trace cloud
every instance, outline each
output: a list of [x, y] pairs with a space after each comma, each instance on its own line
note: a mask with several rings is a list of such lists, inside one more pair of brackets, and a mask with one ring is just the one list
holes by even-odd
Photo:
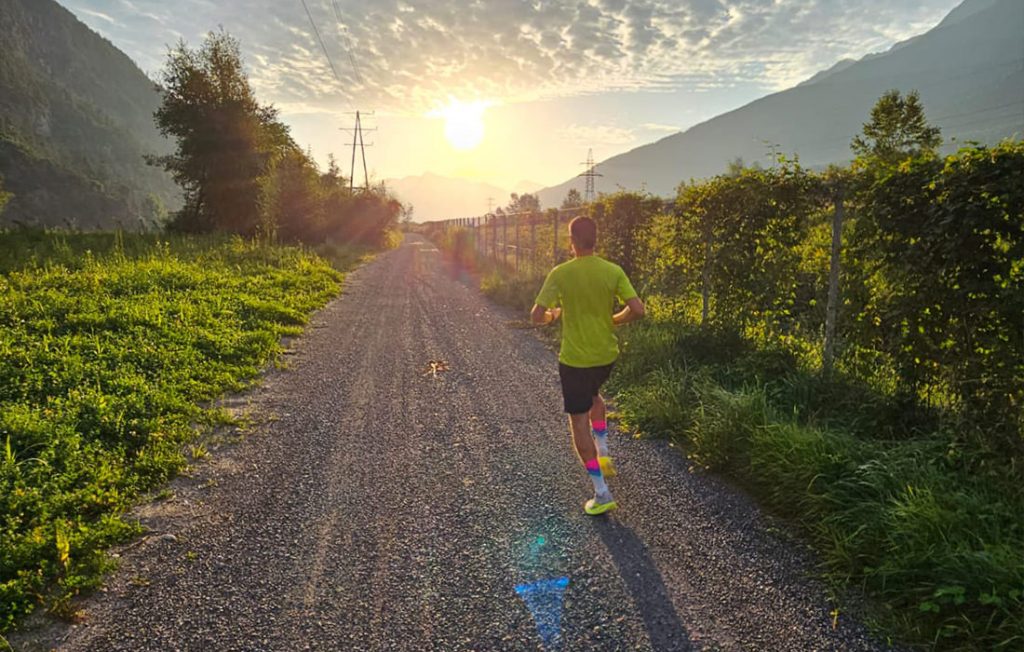
[[844, 57], [858, 57], [887, 47], [936, 23], [959, 0], [920, 0], [911, 4], [883, 0], [477, 0], [305, 0], [340, 79], [335, 78], [300, 1], [255, 0], [64, 0], [65, 4], [151, 70], [161, 64], [165, 45], [182, 37], [196, 45], [204, 33], [222, 26], [242, 41], [256, 91], [278, 104], [318, 110], [344, 110], [357, 104], [394, 112], [420, 113], [447, 97], [516, 101], [620, 90], [659, 90], [724, 88], [740, 83], [754, 83], [768, 91], [795, 84]]
[[604, 146], [615, 146], [628, 145], [636, 141], [634, 130], [613, 125], [583, 125], [572, 123], [561, 132], [562, 139], [579, 147]]
[[645, 123], [640, 126], [641, 128], [649, 132], [668, 133], [676, 133], [680, 131], [680, 127], [672, 125], [653, 123]]

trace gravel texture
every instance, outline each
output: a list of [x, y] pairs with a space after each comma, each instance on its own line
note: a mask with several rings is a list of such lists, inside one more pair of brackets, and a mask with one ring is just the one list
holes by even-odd
[[[193, 473], [172, 483], [173, 497], [138, 509], [150, 535], [118, 551], [121, 563], [105, 589], [82, 602], [82, 618], [76, 625], [54, 624], [13, 640], [21, 649], [129, 650], [545, 650], [532, 614], [515, 590], [517, 585], [567, 576], [559, 635], [549, 639], [548, 650], [883, 650], [860, 626], [841, 617], [835, 629], [822, 585], [810, 579], [814, 558], [780, 531], [782, 526], [759, 512], [748, 497], [714, 477], [694, 472], [681, 454], [661, 443], [610, 435], [620, 475], [610, 483], [621, 508], [611, 516], [592, 518], [582, 512], [590, 484], [572, 452], [560, 400], [555, 355], [530, 331], [509, 327], [514, 315], [490, 304], [443, 262], [435, 247], [411, 235], [407, 243], [348, 276], [345, 293], [315, 316], [306, 335], [292, 343], [286, 371], [274, 371], [246, 398], [260, 421], [240, 442], [217, 448]], [[450, 370], [429, 373], [429, 361], [447, 361]]]

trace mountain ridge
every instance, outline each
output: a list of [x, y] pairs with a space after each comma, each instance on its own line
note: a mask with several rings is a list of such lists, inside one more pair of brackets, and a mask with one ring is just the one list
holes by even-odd
[[0, 172], [5, 178], [5, 187], [15, 195], [1, 218], [6, 223], [98, 228], [151, 226], [165, 207], [175, 208], [181, 195], [169, 175], [144, 163], [145, 155], [171, 153], [172, 145], [158, 133], [152, 117], [161, 100], [155, 84], [118, 48], [78, 20], [71, 12], [52, 0], [0, 0], [0, 142]]
[[[729, 162], [739, 157], [749, 162], [762, 160], [770, 149], [789, 155], [796, 154], [804, 164], [814, 168], [850, 160], [849, 141], [859, 132], [877, 98], [888, 89], [919, 90], [929, 119], [942, 129], [948, 148], [966, 140], [993, 142], [1024, 131], [1024, 47], [1020, 35], [1024, 28], [1024, 4], [1016, 0], [966, 0], [929, 31], [897, 44], [884, 53], [869, 55], [847, 65], [836, 65], [791, 88], [761, 98], [677, 133], [605, 160], [599, 164], [604, 188], [622, 187], [668, 197], [682, 180], [708, 177], [724, 172]], [[537, 193], [544, 206], [557, 206], [570, 188], [583, 189], [582, 180], [575, 177]]]

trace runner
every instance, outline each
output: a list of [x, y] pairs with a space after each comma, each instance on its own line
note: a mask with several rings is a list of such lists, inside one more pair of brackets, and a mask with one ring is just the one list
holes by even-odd
[[[532, 309], [531, 318], [534, 323], [545, 324], [564, 316], [559, 365], [565, 412], [569, 414], [569, 426], [575, 450], [594, 485], [595, 497], [587, 501], [584, 507], [587, 514], [599, 515], [617, 507], [604, 479], [616, 475], [608, 449], [605, 404], [598, 390], [608, 378], [619, 353], [618, 342], [612, 327], [640, 319], [644, 313], [644, 306], [623, 270], [619, 266], [594, 255], [597, 233], [596, 223], [590, 217], [577, 217], [568, 224], [574, 259], [555, 267], [548, 275]], [[616, 299], [625, 304], [623, 311], [613, 314]]]

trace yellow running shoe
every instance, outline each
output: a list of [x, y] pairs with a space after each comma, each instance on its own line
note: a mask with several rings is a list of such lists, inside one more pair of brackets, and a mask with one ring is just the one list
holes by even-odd
[[615, 466], [611, 457], [603, 456], [598, 458], [603, 477], [607, 478], [617, 477], [617, 471]]
[[617, 504], [614, 500], [610, 500], [607, 502], [597, 502], [596, 498], [587, 501], [584, 506], [585, 512], [589, 515], [596, 516], [613, 510], [617, 508]]

